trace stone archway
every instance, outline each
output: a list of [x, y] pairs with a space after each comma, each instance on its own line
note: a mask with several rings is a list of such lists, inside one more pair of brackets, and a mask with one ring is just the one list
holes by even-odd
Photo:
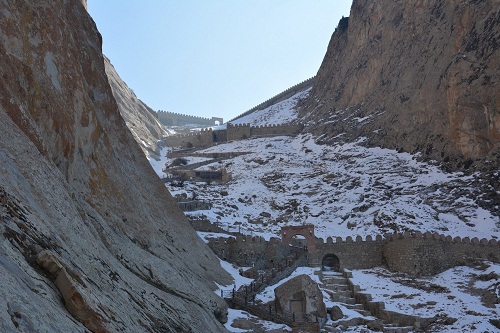
[[338, 257], [334, 254], [330, 253], [325, 255], [322, 260], [321, 265], [323, 271], [328, 270], [340, 271], [340, 261]]
[[303, 225], [301, 226], [290, 226], [282, 227], [281, 230], [282, 239], [282, 243], [287, 245], [290, 244], [291, 239], [295, 236], [300, 235], [305, 237], [307, 241], [307, 248], [308, 252], [314, 252], [316, 244], [315, 245], [314, 225]]

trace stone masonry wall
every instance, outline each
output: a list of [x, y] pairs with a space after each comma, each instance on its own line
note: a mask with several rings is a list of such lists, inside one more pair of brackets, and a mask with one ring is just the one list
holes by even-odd
[[310, 253], [310, 265], [317, 266], [321, 265], [322, 258], [328, 254], [335, 254], [339, 259], [341, 268], [356, 269], [370, 268], [384, 265], [383, 250], [384, 239], [380, 235], [373, 239], [371, 236], [367, 236], [364, 241], [359, 235], [354, 241], [352, 237], [347, 237], [344, 241], [341, 237], [337, 237], [334, 243], [333, 238], [329, 237], [325, 242], [321, 239], [317, 239], [315, 253]]
[[194, 133], [181, 135], [174, 135], [166, 137], [163, 140], [166, 146], [173, 147], [178, 147], [189, 148], [194, 147], [198, 148], [211, 146], [218, 143], [236, 140], [242, 140], [254, 137], [259, 137], [283, 135], [288, 135], [290, 136], [299, 134], [303, 127], [301, 124], [290, 124], [252, 127], [250, 124], [239, 124], [235, 125], [228, 123], [226, 130], [213, 130], [210, 128], [203, 129], [200, 131]]
[[261, 237], [252, 237], [248, 235], [246, 236], [240, 236], [225, 238], [218, 238], [210, 239], [208, 245], [215, 253], [218, 257], [242, 267], [255, 267], [256, 269], [273, 268], [273, 263], [277, 263], [285, 259], [289, 252], [288, 246], [284, 246], [279, 239], [272, 238], [268, 241]]
[[227, 139], [228, 141], [239, 140], [243, 140], [251, 137], [251, 128], [250, 124], [239, 124], [235, 125], [228, 123], [227, 126]]
[[478, 259], [487, 260], [494, 262], [500, 262], [500, 247], [496, 240], [490, 240], [474, 238], [470, 239], [467, 237], [463, 238], [427, 233], [424, 234], [418, 233], [412, 234], [404, 234], [391, 236], [384, 245], [383, 255], [387, 266], [391, 270], [410, 273], [418, 276], [423, 275], [434, 275], [454, 266], [471, 264]]
[[264, 126], [251, 127], [251, 136], [254, 137], [262, 136], [279, 135], [294, 135], [298, 134], [302, 130], [303, 126], [299, 124], [286, 124], [282, 125]]
[[213, 133], [212, 129], [204, 129], [202, 130], [191, 134], [183, 135], [175, 135], [164, 137], [163, 140], [166, 146], [173, 147], [181, 147], [185, 148], [198, 147], [207, 147], [213, 145]]
[[[424, 234], [418, 232], [371, 237], [367, 236], [364, 240], [360, 235], [354, 239], [350, 236], [344, 239], [340, 237], [334, 238], [330, 237], [325, 241], [320, 238], [316, 238], [316, 250], [308, 253], [308, 266], [321, 266], [323, 257], [334, 253], [339, 259], [341, 269], [361, 269], [384, 266], [393, 271], [408, 273], [415, 276], [428, 276], [435, 275], [455, 266], [475, 264], [476, 260], [485, 260], [500, 263], [500, 242], [485, 239], [452, 237], [428, 232]], [[219, 257], [241, 266], [253, 266], [257, 269], [268, 268], [284, 259], [290, 251], [289, 246], [274, 238], [269, 241], [259, 237], [243, 236], [238, 237], [211, 239], [208, 245]]]
[[207, 118], [196, 116], [182, 114], [160, 110], [157, 112], [160, 122], [166, 126], [178, 126], [190, 124], [194, 124], [206, 126], [211, 126], [216, 125], [216, 122], [223, 125], [223, 119], [217, 117]]

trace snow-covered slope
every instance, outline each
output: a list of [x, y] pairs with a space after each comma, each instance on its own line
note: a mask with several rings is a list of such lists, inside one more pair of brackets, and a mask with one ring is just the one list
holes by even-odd
[[285, 100], [272, 105], [264, 109], [255, 111], [245, 116], [232, 121], [230, 122], [233, 124], [250, 124], [251, 126], [272, 125], [278, 125], [292, 122], [296, 120], [298, 111], [295, 109], [295, 105], [301, 100], [306, 98], [309, 94], [311, 88], [297, 93], [291, 97]]
[[211, 202], [214, 209], [201, 213], [229, 228], [240, 228], [248, 233], [260, 234], [266, 237], [279, 235], [280, 226], [309, 223], [316, 225], [316, 233], [319, 237], [340, 236], [373, 235], [410, 230], [433, 231], [454, 236], [488, 238], [500, 236], [498, 218], [475, 204], [475, 176], [465, 176], [461, 173], [444, 173], [435, 165], [416, 161], [414, 156], [386, 149], [363, 147], [356, 143], [333, 146], [323, 146], [316, 144], [311, 136], [262, 138], [228, 143], [200, 151], [205, 153], [220, 152], [250, 152], [246, 155], [202, 168], [225, 166], [232, 175], [230, 183], [210, 186], [185, 183], [183, 188], [170, 187], [172, 193], [196, 193], [199, 199]]
[[[198, 199], [213, 203], [213, 210], [199, 212], [229, 229], [234, 229], [267, 237], [278, 236], [281, 226], [307, 223], [315, 224], [318, 237], [372, 235], [412, 230], [433, 231], [453, 236], [487, 238], [500, 236], [499, 218], [477, 204], [476, 199], [482, 195], [476, 186], [482, 181], [478, 175], [466, 175], [460, 172], [448, 173], [441, 170], [435, 163], [418, 161], [418, 156], [387, 149], [363, 147], [363, 138], [355, 142], [331, 145], [318, 145], [310, 134], [296, 137], [273, 137], [230, 142], [202, 150], [197, 153], [246, 152], [250, 154], [200, 167], [206, 169], [226, 167], [233, 179], [226, 184], [210, 185], [185, 183], [183, 187], [171, 186], [170, 190], [173, 194], [186, 193], [190, 195], [195, 192]], [[277, 104], [239, 119], [239, 123], [268, 125], [294, 121], [296, 116], [294, 107], [299, 99], [308, 95], [305, 91]]]
[[[189, 196], [212, 203], [212, 210], [186, 213], [192, 215], [204, 215], [228, 230], [267, 237], [279, 237], [281, 226], [311, 223], [316, 226], [316, 235], [323, 238], [341, 236], [374, 235], [412, 230], [429, 231], [460, 237], [496, 238], [500, 237], [500, 220], [495, 214], [481, 207], [478, 201], [484, 194], [480, 189], [485, 183], [479, 174], [452, 173], [443, 171], [436, 162], [422, 162], [419, 156], [388, 149], [364, 147], [362, 138], [355, 142], [344, 142], [340, 136], [337, 144], [325, 145], [317, 143], [318, 139], [308, 134], [295, 137], [271, 137], [229, 142], [196, 152], [199, 153], [247, 152], [248, 154], [212, 163], [198, 169], [217, 169], [224, 166], [233, 177], [227, 184], [185, 182], [168, 185], [173, 194], [185, 193]], [[430, 279], [413, 279], [411, 284], [402, 276], [394, 275], [381, 268], [353, 271], [353, 281], [376, 300], [385, 302], [387, 309], [406, 314], [427, 317], [439, 316], [432, 329], [436, 332], [463, 332], [490, 331], [497, 329], [489, 322], [499, 308], [495, 305], [485, 306], [480, 298], [487, 292], [496, 293], [500, 270], [497, 264], [487, 263], [474, 268], [456, 267]], [[237, 121], [254, 125], [280, 124], [297, 120], [294, 106], [302, 96], [295, 96]], [[346, 321], [360, 314], [327, 300], [327, 306], [341, 306]], [[256, 298], [266, 301], [272, 299], [275, 286], [270, 286]], [[292, 275], [306, 274], [317, 280], [316, 269], [300, 268]], [[231, 327], [234, 317], [245, 318], [244, 314], [231, 311], [231, 321], [225, 326], [235, 333], [244, 331]], [[350, 332], [371, 332], [365, 325], [345, 329]], [[161, 176], [166, 176], [161, 170], [163, 164], [172, 162], [165, 157], [155, 168]], [[201, 158], [185, 156], [187, 162], [194, 163]], [[221, 235], [199, 234], [207, 238]], [[437, 285], [446, 287], [437, 293]]]

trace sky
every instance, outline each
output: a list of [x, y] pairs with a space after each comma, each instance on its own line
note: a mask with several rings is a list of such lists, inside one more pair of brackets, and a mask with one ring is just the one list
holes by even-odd
[[342, 16], [348, 16], [352, 0], [146, 0], [139, 1], [125, 0], [88, 0], [88, 9], [103, 37], [103, 52], [109, 58], [121, 77], [140, 99], [153, 109], [205, 117], [221, 117], [227, 121], [294, 85], [315, 75], [321, 64], [332, 34]]

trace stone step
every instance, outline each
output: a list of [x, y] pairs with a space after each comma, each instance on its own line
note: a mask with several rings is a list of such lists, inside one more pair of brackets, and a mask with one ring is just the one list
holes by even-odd
[[338, 284], [328, 284], [321, 286], [325, 289], [330, 290], [335, 292], [336, 291], [348, 291], [349, 289], [350, 288], [346, 285]]
[[337, 302], [346, 304], [350, 304], [352, 305], [357, 304], [356, 300], [354, 298], [347, 296], [335, 294], [333, 295], [331, 295], [331, 299], [333, 302]]
[[339, 296], [350, 297], [352, 296], [352, 294], [350, 290], [342, 290], [332, 291], [330, 292], [327, 290], [328, 293], [333, 296], [335, 295]]
[[391, 325], [384, 324], [384, 333], [405, 333], [414, 332], [415, 328], [411, 326], [403, 327], [402, 327]]
[[364, 310], [364, 306], [361, 304], [357, 303], [355, 304], [344, 304], [345, 307], [351, 310]]
[[347, 285], [348, 281], [347, 278], [341, 277], [323, 277], [322, 282], [326, 284], [343, 284]]
[[352, 309], [357, 312], [363, 316], [368, 317], [368, 316], [372, 316], [371, 312], [367, 310], [363, 309]]

